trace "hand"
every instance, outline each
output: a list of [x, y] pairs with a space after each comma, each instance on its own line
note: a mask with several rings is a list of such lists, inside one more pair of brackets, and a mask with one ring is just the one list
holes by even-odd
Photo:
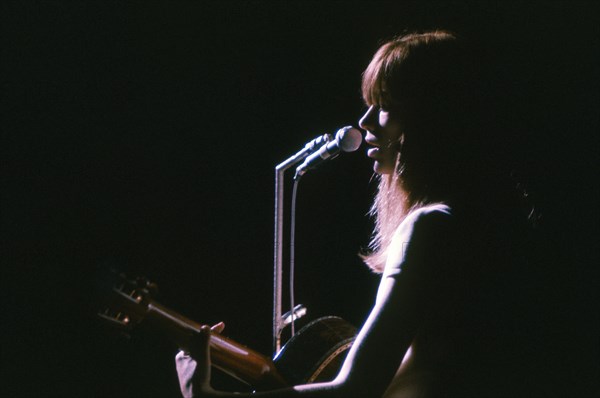
[[179, 382], [182, 395], [186, 398], [197, 397], [207, 392], [211, 391], [210, 382], [211, 372], [210, 351], [209, 342], [211, 333], [221, 334], [225, 326], [222, 321], [212, 327], [204, 326], [194, 336], [190, 345], [190, 350], [193, 356], [187, 352], [181, 351], [177, 354], [175, 359]]

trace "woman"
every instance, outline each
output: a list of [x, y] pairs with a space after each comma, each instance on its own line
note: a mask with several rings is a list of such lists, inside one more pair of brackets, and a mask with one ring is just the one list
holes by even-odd
[[[510, 267], [514, 264], [516, 235], [512, 231], [518, 223], [510, 197], [490, 158], [490, 141], [483, 134], [483, 115], [478, 86], [480, 80], [471, 53], [453, 34], [441, 30], [396, 38], [380, 47], [363, 75], [362, 92], [368, 109], [359, 122], [369, 145], [368, 156], [374, 160], [374, 169], [380, 180], [372, 211], [375, 218], [375, 230], [369, 253], [363, 256], [367, 266], [383, 275], [374, 306], [358, 335], [337, 377], [330, 382], [294, 386], [283, 390], [259, 392], [252, 396], [279, 397], [375, 397], [502, 396], [510, 391], [506, 387], [515, 368], [509, 355], [498, 355], [511, 345], [512, 327], [505, 320], [511, 301], [499, 293], [510, 284]], [[198, 347], [192, 358], [179, 352], [176, 361], [183, 396], [234, 396], [210, 389], [210, 366], [207, 344], [209, 329], [200, 334]]]

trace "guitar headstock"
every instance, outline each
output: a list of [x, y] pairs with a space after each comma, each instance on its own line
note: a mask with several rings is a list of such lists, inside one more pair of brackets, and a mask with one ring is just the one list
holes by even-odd
[[148, 310], [148, 305], [152, 300], [152, 296], [157, 293], [157, 285], [142, 277], [129, 278], [123, 273], [112, 272], [112, 277], [111, 286], [104, 299], [102, 310], [97, 313], [100, 319], [112, 326], [123, 332], [128, 332], [145, 318]]

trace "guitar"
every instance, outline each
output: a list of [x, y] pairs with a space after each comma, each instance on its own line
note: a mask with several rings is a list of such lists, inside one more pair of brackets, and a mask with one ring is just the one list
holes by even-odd
[[[357, 332], [354, 327], [339, 317], [329, 316], [314, 320], [298, 331], [282, 348], [275, 358], [271, 359], [245, 346], [219, 334], [211, 334], [209, 344], [212, 365], [227, 374], [257, 389], [263, 390], [282, 387], [290, 385], [331, 380], [336, 376]], [[97, 315], [103, 320], [120, 329], [128, 332], [141, 323], [155, 327], [165, 334], [183, 350], [189, 349], [191, 338], [203, 325], [194, 321], [159, 303], [152, 298], [157, 286], [143, 278], [129, 279], [123, 274], [118, 274], [106, 300], [106, 308]]]

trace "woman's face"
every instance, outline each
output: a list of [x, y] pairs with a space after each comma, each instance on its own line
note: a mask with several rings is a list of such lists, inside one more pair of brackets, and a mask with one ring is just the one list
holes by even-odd
[[379, 174], [390, 174], [394, 172], [396, 161], [400, 146], [401, 131], [398, 107], [397, 103], [383, 107], [376, 105], [371, 105], [359, 121], [359, 126], [367, 132], [365, 138], [368, 145], [372, 146], [367, 153], [368, 157], [374, 159], [374, 171]]

